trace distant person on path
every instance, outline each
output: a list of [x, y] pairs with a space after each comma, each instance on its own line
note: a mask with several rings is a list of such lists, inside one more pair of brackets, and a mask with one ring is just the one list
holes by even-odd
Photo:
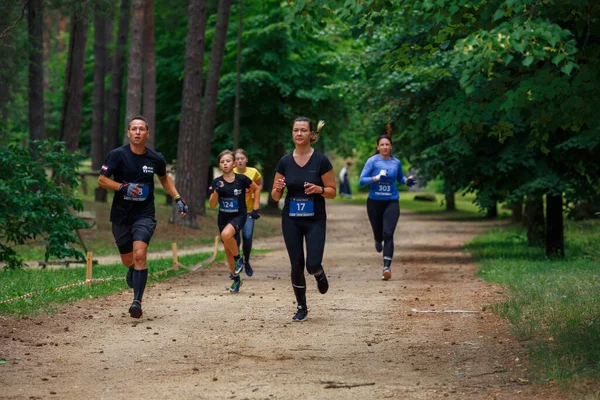
[[240, 274], [243, 268], [243, 261], [239, 253], [239, 245], [237, 238], [248, 218], [245, 198], [247, 189], [250, 189], [254, 196], [252, 208], [250, 215], [254, 220], [259, 218], [260, 187], [245, 175], [234, 173], [235, 161], [235, 154], [230, 150], [224, 150], [217, 156], [217, 163], [223, 175], [214, 179], [209, 189], [211, 193], [209, 200], [210, 207], [215, 208], [219, 203], [218, 226], [225, 249], [226, 256], [230, 271], [230, 278], [234, 280], [230, 288], [230, 293], [238, 293], [242, 284], [242, 280]]
[[352, 198], [352, 194], [349, 179], [349, 169], [352, 164], [350, 161], [347, 161], [344, 166], [341, 170], [339, 174], [339, 193], [341, 197], [345, 197]]
[[[294, 121], [292, 135], [295, 146], [293, 152], [282, 157], [277, 165], [271, 195], [276, 202], [281, 199], [284, 189], [287, 188], [284, 207], [282, 211], [282, 231], [291, 264], [291, 280], [297, 303], [297, 311], [293, 317], [293, 321], [303, 321], [307, 319], [305, 267], [308, 273], [315, 276], [319, 292], [324, 295], [330, 287], [322, 264], [326, 235], [326, 213], [325, 198], [332, 199], [336, 196], [335, 177], [332, 164], [325, 155], [313, 149], [311, 145], [317, 142], [319, 134], [324, 122], [319, 122], [316, 133], [314, 132], [311, 120], [305, 117], [299, 117]], [[306, 241], [306, 258], [303, 250]]]
[[[250, 189], [246, 189], [245, 199], [247, 211], [247, 220], [243, 227], [241, 235], [242, 237], [242, 244], [244, 268], [247, 276], [251, 277], [253, 274], [253, 270], [250, 264], [250, 256], [252, 249], [252, 240], [254, 228], [254, 222], [256, 218], [252, 218], [252, 213], [254, 201], [254, 193]], [[247, 166], [248, 158], [247, 152], [240, 148], [234, 151], [236, 166], [234, 169], [234, 173], [244, 175], [251, 179], [255, 184], [259, 186], [259, 194], [263, 184], [262, 176], [256, 168], [249, 167]], [[241, 241], [238, 237], [238, 243]]]
[[130, 143], [109, 152], [101, 169], [98, 183], [101, 188], [115, 191], [110, 216], [112, 231], [124, 265], [128, 267], [126, 279], [128, 286], [134, 289], [134, 299], [129, 309], [130, 316], [139, 319], [142, 315], [142, 300], [148, 277], [147, 260], [147, 249], [157, 224], [155, 217], [154, 192], [154, 173], [158, 176], [160, 183], [165, 190], [175, 201], [182, 217], [188, 212], [188, 206], [178, 193], [172, 180], [166, 172], [166, 164], [162, 154], [146, 147], [145, 145], [150, 133], [146, 120], [141, 116], [136, 116], [128, 124], [127, 133]]
[[366, 162], [360, 176], [360, 185], [371, 185], [367, 201], [367, 211], [374, 237], [376, 251], [380, 253], [383, 251], [383, 263], [382, 280], [389, 280], [391, 276], [391, 267], [394, 251], [394, 234], [400, 213], [399, 204], [399, 193], [396, 186], [396, 182], [412, 187], [416, 182], [412, 175], [407, 178], [403, 175], [401, 162], [391, 155], [392, 145], [392, 138], [386, 134], [378, 137], [376, 154], [369, 158]]

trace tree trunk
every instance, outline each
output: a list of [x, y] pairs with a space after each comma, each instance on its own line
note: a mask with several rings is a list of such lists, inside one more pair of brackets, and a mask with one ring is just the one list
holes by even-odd
[[237, 53], [236, 87], [234, 114], [233, 144], [234, 149], [240, 148], [240, 107], [241, 85], [241, 63], [242, 43], [243, 21], [243, 0], [239, 0], [239, 21], [238, 30]]
[[523, 219], [523, 202], [524, 201], [520, 200], [512, 204], [512, 223], [522, 223]]
[[156, 67], [155, 44], [154, 9], [154, 0], [146, 0], [144, 15], [144, 28], [143, 67], [144, 71], [143, 80], [143, 114], [147, 121], [150, 127], [150, 135], [146, 144], [147, 147], [154, 149], [157, 132], [155, 123], [156, 117]]
[[131, 0], [121, 0], [121, 5], [115, 55], [112, 62], [111, 85], [109, 99], [107, 103], [107, 110], [108, 114], [105, 132], [106, 138], [106, 147], [105, 154], [117, 147], [119, 141], [120, 129], [119, 131], [122, 92], [123, 78], [125, 66], [125, 51], [127, 43], [131, 10]]
[[[216, 113], [220, 73], [224, 54], [228, 23], [231, 6], [231, 0], [220, 0], [217, 15], [217, 19], [206, 83], [206, 89], [204, 99], [204, 106], [203, 115], [201, 123], [199, 148], [196, 154], [197, 166], [196, 171], [204, 171], [208, 168]], [[205, 204], [206, 192], [209, 184], [205, 175], [201, 173], [199, 181], [200, 196], [196, 205], [200, 215], [204, 215], [205, 211]]]
[[29, 103], [29, 138], [32, 140], [40, 140], [46, 137], [44, 129], [44, 82], [43, 59], [43, 23], [42, 0], [29, 0], [28, 7], [28, 31], [30, 48], [29, 55], [28, 97]]
[[446, 211], [456, 211], [455, 194], [452, 192], [448, 193], [445, 193], [445, 197]]
[[498, 214], [498, 210], [497, 203], [494, 203], [494, 205], [490, 207], [486, 210], [486, 213], [485, 218], [492, 219], [497, 218]]
[[529, 245], [538, 246], [544, 245], [545, 237], [545, 228], [543, 200], [541, 197], [528, 196], [526, 200], [525, 211], [525, 217], [524, 221], [527, 226], [527, 236]]
[[189, 211], [185, 218], [181, 218], [178, 211], [173, 207], [168, 223], [178, 223], [185, 226], [198, 227], [196, 217], [200, 215], [198, 205], [200, 201], [199, 197], [203, 197], [200, 188], [198, 175], [202, 176], [205, 174], [198, 174], [196, 168], [197, 151], [200, 147], [200, 133], [203, 75], [205, 35], [207, 15], [207, 7], [206, 0], [190, 0], [188, 11], [188, 21], [186, 43], [182, 98], [177, 155], [176, 176], [175, 183], [178, 191], [187, 200]]
[[546, 195], [546, 256], [554, 258], [564, 258], [564, 236], [563, 213], [563, 200], [562, 195]]
[[85, 50], [87, 35], [85, 23], [85, 16], [79, 12], [75, 12], [72, 17], [71, 28], [64, 94], [62, 115], [61, 116], [60, 140], [65, 141], [68, 149], [74, 151], [78, 149], [79, 135], [81, 126], [85, 60]]
[[[133, 9], [131, 21], [131, 35], [129, 45], [129, 52], [127, 82], [125, 119], [125, 126], [126, 128], [132, 118], [141, 114], [142, 106], [142, 82], [143, 64], [142, 60], [144, 43], [143, 37], [144, 29], [144, 16], [145, 0], [133, 0]], [[129, 142], [126, 134], [123, 139], [123, 145]]]
[[[105, 97], [106, 51], [106, 16], [100, 11], [96, 11], [94, 18], [95, 33], [94, 54], [94, 83], [92, 103], [92, 133], [91, 144], [92, 166], [92, 170], [100, 170], [105, 157], [104, 150], [104, 123]], [[100, 187], [95, 188], [95, 202], [106, 202], [107, 198], [107, 191]]]

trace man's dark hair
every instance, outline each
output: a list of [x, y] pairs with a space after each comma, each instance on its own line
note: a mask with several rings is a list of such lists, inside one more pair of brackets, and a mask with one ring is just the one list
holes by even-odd
[[139, 115], [132, 117], [129, 122], [127, 128], [129, 131], [131, 123], [132, 122], [135, 120], [141, 120], [145, 122], [147, 131], [148, 130], [150, 130], [149, 124], [148, 123], [145, 117], [141, 115]]

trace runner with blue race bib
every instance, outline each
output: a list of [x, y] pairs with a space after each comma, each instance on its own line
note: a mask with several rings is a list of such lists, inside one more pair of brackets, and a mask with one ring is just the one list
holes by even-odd
[[167, 174], [165, 161], [162, 154], [146, 147], [146, 142], [149, 136], [149, 128], [143, 116], [136, 116], [129, 122], [127, 133], [130, 143], [109, 152], [101, 169], [98, 183], [101, 188], [115, 191], [111, 211], [112, 232], [119, 250], [123, 264], [129, 268], [126, 277], [127, 285], [134, 289], [134, 299], [129, 309], [130, 316], [139, 319], [142, 315], [142, 300], [148, 277], [146, 261], [147, 249], [157, 224], [155, 217], [154, 192], [154, 175], [156, 174], [165, 191], [174, 199], [181, 215], [185, 216], [189, 208], [178, 193], [171, 178]]
[[374, 235], [376, 252], [383, 252], [383, 263], [382, 280], [389, 280], [391, 276], [391, 264], [394, 252], [394, 244], [393, 237], [400, 214], [399, 203], [399, 193], [396, 186], [397, 183], [413, 186], [416, 182], [412, 175], [407, 178], [403, 175], [401, 162], [391, 155], [392, 145], [391, 136], [383, 135], [377, 139], [377, 153], [367, 160], [360, 175], [360, 185], [371, 185], [367, 201], [367, 212]]
[[238, 293], [242, 282], [240, 274], [243, 268], [244, 264], [239, 252], [239, 244], [237, 238], [247, 219], [246, 190], [250, 189], [254, 194], [253, 209], [249, 215], [256, 220], [259, 216], [260, 187], [245, 175], [234, 173], [235, 161], [234, 153], [230, 150], [224, 150], [217, 156], [217, 162], [223, 175], [214, 179], [209, 189], [211, 193], [209, 203], [211, 208], [215, 208], [219, 203], [218, 225], [230, 270], [230, 278], [234, 281], [230, 288], [230, 293]]
[[[288, 188], [284, 207], [282, 211], [282, 231], [291, 264], [291, 280], [297, 303], [297, 311], [292, 321], [303, 321], [307, 319], [305, 268], [316, 279], [319, 292], [325, 294], [330, 286], [322, 264], [326, 235], [326, 216], [325, 198], [332, 199], [337, 195], [333, 167], [328, 158], [310, 146], [317, 141], [324, 122], [319, 122], [316, 134], [313, 130], [311, 119], [300, 117], [294, 121], [292, 135], [295, 145], [295, 150], [281, 158], [277, 166], [271, 195], [276, 202], [281, 199], [284, 189]], [[303, 250], [306, 241], [306, 258]]]

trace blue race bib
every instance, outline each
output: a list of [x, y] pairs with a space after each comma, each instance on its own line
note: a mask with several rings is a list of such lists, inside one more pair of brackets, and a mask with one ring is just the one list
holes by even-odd
[[375, 183], [376, 187], [375, 188], [375, 195], [380, 196], [391, 196], [392, 194], [392, 187], [390, 182], [380, 182], [382, 181]]
[[220, 211], [230, 213], [237, 213], [239, 210], [238, 203], [238, 199], [236, 198], [220, 198], [219, 201], [220, 207]]
[[289, 217], [309, 217], [314, 216], [314, 202], [312, 198], [291, 198], [289, 208]]
[[142, 190], [141, 194], [135, 197], [128, 196], [124, 195], [124, 200], [135, 201], [144, 201], [146, 200], [148, 196], [150, 191], [150, 187], [148, 185], [144, 185], [138, 184], [138, 188]]

